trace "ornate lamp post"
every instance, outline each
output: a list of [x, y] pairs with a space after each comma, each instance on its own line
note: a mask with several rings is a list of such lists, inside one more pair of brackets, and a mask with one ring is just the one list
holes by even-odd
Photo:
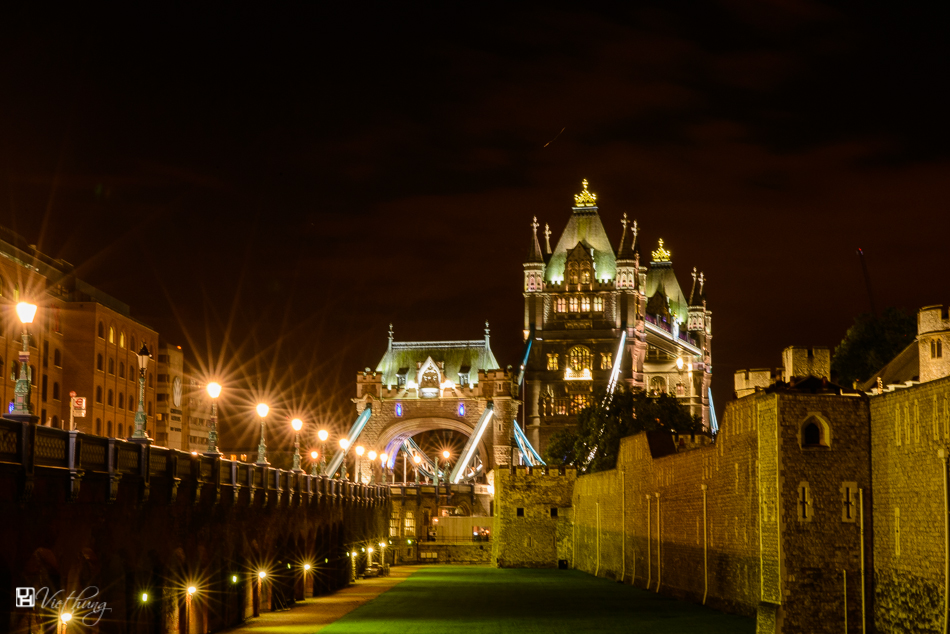
[[377, 456], [376, 452], [373, 450], [369, 450], [368, 457], [370, 461], [370, 469], [371, 471], [370, 476], [370, 480], [369, 484], [375, 484], [375, 460]]
[[[444, 460], [445, 468], [448, 475], [448, 468], [449, 460], [451, 453], [447, 450], [442, 451], [442, 456]], [[448, 476], [447, 474], [445, 479], [446, 488], [447, 502], [450, 495]], [[437, 480], [436, 489], [436, 501], [438, 506], [439, 493], [438, 486], [438, 482]], [[438, 474], [438, 458], [436, 458], [436, 470]]]
[[343, 451], [343, 457], [341, 469], [341, 479], [345, 481], [348, 479], [347, 471], [346, 466], [346, 454], [349, 446], [349, 442], [347, 438], [342, 438], [339, 442], [340, 446]]
[[317, 476], [318, 474], [317, 469], [317, 465], [318, 451], [311, 451], [310, 455], [311, 459], [311, 471], [310, 476]]
[[293, 471], [299, 473], [304, 473], [300, 466], [300, 461], [301, 459], [299, 449], [299, 433], [303, 426], [303, 422], [298, 418], [292, 419], [292, 426], [295, 431], [294, 451], [293, 462]]
[[19, 361], [20, 365], [19, 372], [15, 387], [15, 402], [12, 417], [23, 419], [31, 419], [32, 415], [30, 400], [31, 390], [31, 373], [29, 365], [29, 338], [28, 325], [32, 323], [38, 306], [24, 302], [19, 302], [16, 307], [16, 312], [23, 326], [22, 339], [22, 349], [19, 354]]
[[269, 405], [262, 403], [257, 405], [256, 411], [261, 420], [261, 429], [260, 440], [258, 450], [258, 455], [256, 463], [260, 465], [265, 465], [269, 464], [266, 458], [265, 429], [265, 418], [269, 411]]
[[220, 456], [221, 454], [217, 447], [217, 442], [218, 436], [216, 428], [217, 420], [217, 411], [216, 400], [221, 392], [221, 385], [216, 382], [211, 382], [206, 387], [207, 392], [211, 400], [211, 411], [210, 420], [211, 428], [209, 433], [207, 450], [204, 455], [216, 456]]
[[149, 360], [152, 356], [144, 342], [137, 356], [139, 371], [139, 389], [138, 408], [134, 418], [135, 430], [130, 440], [142, 442], [152, 440], [147, 436], [146, 429], [147, 420], [144, 403], [146, 374]]
[[413, 455], [413, 461], [415, 464], [415, 483], [417, 487], [420, 483], [419, 476], [419, 467], [422, 460], [418, 454]]
[[382, 483], [387, 484], [388, 482], [386, 465], [388, 456], [385, 452], [381, 452], [379, 456], [381, 464], [381, 469]]
[[326, 453], [325, 448], [325, 444], [329, 436], [328, 432], [324, 428], [318, 431], [318, 437], [321, 443], [320, 452], [320, 460], [319, 475], [325, 475], [326, 471], [326, 461], [325, 457]]
[[362, 458], [365, 452], [365, 448], [362, 446], [356, 446], [356, 452], [358, 457], [356, 462], [357, 464], [357, 482], [362, 484], [361, 464]]

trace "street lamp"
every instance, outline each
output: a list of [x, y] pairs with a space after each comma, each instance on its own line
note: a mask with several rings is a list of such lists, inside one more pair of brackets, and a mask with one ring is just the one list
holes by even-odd
[[32, 417], [30, 400], [31, 388], [31, 373], [29, 365], [29, 338], [28, 325], [32, 323], [38, 306], [24, 302], [19, 302], [16, 307], [16, 312], [23, 326], [22, 339], [22, 349], [19, 354], [20, 371], [15, 387], [15, 403], [13, 412], [11, 413], [14, 418], [28, 419]]
[[387, 484], [388, 482], [386, 467], [388, 455], [383, 451], [379, 456], [381, 464], [381, 473], [383, 484]]
[[137, 358], [139, 370], [139, 391], [138, 408], [134, 418], [135, 430], [131, 438], [132, 441], [146, 442], [152, 440], [147, 436], [146, 429], [146, 425], [147, 421], [144, 402], [145, 394], [145, 379], [149, 360], [152, 356], [144, 342], [141, 348], [137, 354]]
[[375, 460], [377, 456], [376, 452], [374, 450], [370, 450], [367, 455], [370, 461], [370, 467], [371, 471], [370, 480], [369, 484], [375, 484]]
[[343, 457], [341, 471], [341, 479], [345, 481], [349, 478], [348, 477], [346, 467], [346, 455], [349, 445], [349, 440], [346, 438], [341, 438], [339, 442], [341, 448], [343, 452]]
[[[439, 493], [438, 482], [438, 459], [436, 456], [436, 503], [438, 508]], [[448, 472], [448, 463], [451, 453], [447, 450], [442, 451], [442, 457], [444, 458], [446, 471]], [[450, 495], [448, 476], [447, 474], [445, 481], [446, 483], [446, 489], [447, 499]]]
[[300, 466], [299, 437], [299, 433], [303, 426], [302, 420], [298, 418], [292, 419], [292, 426], [295, 431], [294, 451], [293, 462], [293, 471], [299, 473], [304, 473]]
[[217, 440], [218, 436], [216, 428], [217, 420], [217, 411], [216, 400], [220, 394], [222, 389], [221, 385], [216, 382], [211, 382], [206, 387], [207, 392], [211, 400], [211, 409], [210, 422], [211, 428], [209, 432], [208, 445], [205, 455], [216, 456], [220, 456], [221, 454], [217, 447]]
[[257, 405], [256, 410], [258, 415], [261, 419], [261, 429], [260, 440], [258, 450], [257, 464], [261, 465], [265, 465], [269, 464], [266, 458], [265, 429], [265, 418], [269, 411], [269, 407], [267, 404], [261, 403]]
[[415, 483], [418, 487], [420, 481], [419, 480], [419, 467], [422, 460], [418, 454], [413, 455], [413, 461], [415, 464]]
[[311, 459], [311, 476], [318, 476], [317, 469], [317, 465], [318, 451], [311, 451], [310, 455]]
[[362, 456], [363, 456], [365, 452], [365, 448], [361, 445], [356, 447], [356, 452], [358, 457], [357, 462], [357, 482], [362, 484], [361, 465]]
[[329, 436], [328, 432], [324, 429], [320, 429], [318, 433], [318, 437], [321, 443], [320, 454], [320, 464], [319, 475], [325, 475], [326, 471], [326, 461], [325, 457], [326, 453], [325, 448], [325, 444]]

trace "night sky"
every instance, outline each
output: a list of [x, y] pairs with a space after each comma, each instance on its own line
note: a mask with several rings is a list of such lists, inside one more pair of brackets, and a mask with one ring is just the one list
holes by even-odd
[[490, 10], [473, 3], [421, 10], [402, 3], [261, 10], [237, 14], [233, 8], [96, 14], [83, 4], [68, 14], [5, 7], [0, 16], [0, 220], [46, 253], [74, 264], [80, 277], [131, 305], [133, 316], [154, 327], [209, 375], [226, 377], [222, 405], [229, 445], [252, 445], [255, 401], [270, 400], [279, 421], [292, 414], [343, 430], [354, 418], [355, 371], [379, 362], [391, 321], [398, 339], [478, 339], [490, 320], [493, 350], [502, 365], [518, 365], [523, 321], [522, 266], [534, 214], [559, 236], [583, 177], [598, 196], [601, 217], [616, 247], [623, 212], [639, 221], [643, 256], [663, 238], [687, 294], [692, 266], [704, 272], [713, 320], [714, 391], [720, 416], [732, 392], [732, 373], [739, 368], [778, 366], [785, 345], [836, 345], [855, 316], [871, 307], [855, 249], [864, 248], [877, 310], [890, 305], [912, 309], [947, 301], [946, 267], [950, 65], [944, 15], [928, 13], [931, 3], [821, 5], [793, 0], [703, 3], [662, 0], [604, 12], [567, 4]]

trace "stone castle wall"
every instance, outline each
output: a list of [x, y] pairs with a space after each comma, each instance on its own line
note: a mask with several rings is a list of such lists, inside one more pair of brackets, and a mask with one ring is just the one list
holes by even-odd
[[520, 467], [499, 468], [494, 471], [495, 501], [495, 519], [492, 546], [492, 562], [499, 567], [554, 568], [562, 560], [570, 561], [571, 500], [576, 480], [576, 468], [557, 469]]
[[907, 389], [899, 389], [871, 397], [872, 473], [874, 483], [873, 576], [874, 624], [880, 632], [943, 632], [947, 566], [946, 487], [946, 463], [937, 453], [950, 445], [950, 378], [944, 378]]

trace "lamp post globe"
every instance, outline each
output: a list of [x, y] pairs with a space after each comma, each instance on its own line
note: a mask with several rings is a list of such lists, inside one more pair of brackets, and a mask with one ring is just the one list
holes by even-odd
[[222, 455], [217, 446], [218, 435], [217, 430], [217, 407], [216, 402], [221, 393], [222, 389], [221, 385], [216, 382], [211, 382], [206, 386], [206, 390], [211, 400], [210, 428], [208, 440], [208, 446], [205, 455], [214, 456]]
[[317, 465], [318, 451], [310, 451], [311, 463], [311, 471], [310, 476], [317, 476], [318, 474], [317, 469]]
[[269, 406], [264, 403], [259, 403], [256, 408], [257, 413], [261, 420], [261, 431], [256, 464], [263, 465], [269, 464], [266, 457], [265, 430], [265, 419], [269, 411]]
[[19, 354], [19, 374], [15, 384], [14, 397], [14, 410], [9, 414], [11, 418], [22, 420], [32, 420], [32, 410], [30, 401], [31, 391], [32, 372], [29, 365], [29, 336], [28, 325], [32, 323], [37, 309], [36, 305], [25, 302], [19, 302], [16, 307], [16, 312], [23, 326], [22, 337], [22, 348]]
[[133, 434], [131, 440], [139, 442], [150, 442], [151, 440], [147, 435], [146, 430], [147, 420], [144, 401], [145, 397], [145, 383], [148, 363], [152, 356], [144, 341], [137, 355], [139, 373], [139, 390], [138, 407], [134, 419], [135, 429]]
[[293, 471], [297, 473], [304, 473], [300, 466], [300, 461], [301, 459], [299, 449], [299, 433], [303, 426], [302, 420], [298, 418], [292, 420], [292, 426], [295, 432], [293, 466]]
[[413, 455], [413, 461], [415, 465], [415, 484], [419, 486], [419, 470], [420, 464], [422, 460], [418, 454]]

